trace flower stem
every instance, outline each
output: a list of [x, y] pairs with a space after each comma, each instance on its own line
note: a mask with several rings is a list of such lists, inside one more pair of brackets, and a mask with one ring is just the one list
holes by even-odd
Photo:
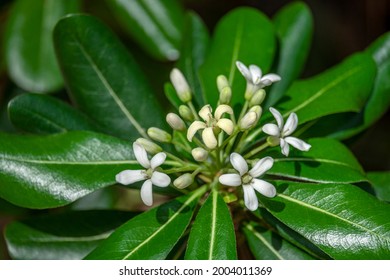
[[244, 159], [245, 157], [246, 159], [251, 157], [255, 155], [259, 152], [263, 150], [269, 146], [269, 144], [270, 143], [266, 142], [264, 144], [258, 147], [244, 155]]
[[192, 102], [193, 101], [189, 101], [188, 103], [187, 101], [187, 104], [192, 112], [196, 120], [199, 120], [198, 114]]

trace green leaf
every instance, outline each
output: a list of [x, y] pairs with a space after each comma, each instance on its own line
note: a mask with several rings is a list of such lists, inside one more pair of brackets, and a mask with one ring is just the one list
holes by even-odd
[[282, 238], [276, 233], [266, 229], [257, 224], [253, 223], [254, 224], [247, 224], [243, 229], [245, 235], [247, 239], [249, 247], [252, 253], [256, 259], [261, 260], [284, 260], [288, 259], [295, 260], [310, 260], [315, 259], [309, 255]]
[[286, 6], [277, 13], [273, 19], [275, 30], [280, 42], [279, 56], [276, 73], [282, 77], [282, 80], [273, 85], [267, 97], [265, 105], [267, 108], [275, 104], [285, 93], [291, 84], [300, 74], [303, 68], [309, 52], [313, 29], [313, 20], [311, 12], [308, 6], [302, 2], [295, 2]]
[[184, 20], [184, 14], [178, 1], [174, 0], [166, 0], [162, 1], [156, 0], [108, 0], [107, 3], [111, 10], [122, 26], [145, 51], [155, 58], [161, 60], [175, 60], [180, 56], [179, 49], [182, 37], [182, 28]]
[[297, 113], [299, 120], [299, 124], [301, 124], [327, 115], [344, 112], [359, 112], [365, 104], [371, 90], [375, 76], [376, 70], [375, 64], [370, 56], [366, 54], [357, 54], [348, 58], [340, 64], [312, 78], [295, 82], [284, 96], [276, 107], [282, 113], [285, 118], [293, 112]]
[[319, 247], [330, 256], [336, 259], [390, 259], [390, 224], [389, 219], [390, 205], [383, 203], [354, 185], [338, 184], [330, 184], [326, 185], [276, 181], [278, 195], [271, 200], [264, 197], [259, 197], [264, 206], [277, 218], [291, 228], [304, 236]]
[[211, 193], [197, 215], [190, 234], [186, 252], [185, 259], [200, 260], [233, 260], [237, 259], [236, 245], [236, 241], [233, 224], [229, 209], [224, 201], [217, 191], [212, 191]]
[[219, 95], [216, 83], [217, 76], [222, 74], [227, 77], [232, 87], [232, 105], [240, 103], [243, 99], [246, 82], [244, 78], [236, 67], [236, 60], [240, 61], [247, 65], [252, 64], [256, 64], [266, 73], [269, 69], [272, 63], [275, 50], [275, 39], [273, 25], [265, 15], [254, 9], [248, 8], [239, 8], [230, 12], [221, 19], [216, 28], [211, 44], [211, 48], [205, 62], [200, 70], [201, 84], [208, 102], [214, 107], [217, 103]]
[[87, 256], [86, 259], [112, 259], [121, 260], [134, 259], [138, 260], [145, 259], [153, 260], [166, 258], [168, 254], [183, 234], [191, 220], [195, 207], [200, 196], [205, 192], [205, 188], [201, 188], [188, 195], [183, 196], [152, 209], [139, 215], [123, 225], [114, 232], [110, 237]]
[[196, 14], [192, 12], [188, 13], [185, 27], [183, 35], [184, 35], [181, 51], [181, 55], [177, 64], [178, 68], [182, 71], [194, 93], [194, 98], [199, 107], [199, 108], [207, 103], [206, 97], [205, 97], [201, 88], [198, 72], [205, 59], [209, 44], [209, 34], [207, 28], [200, 17]]
[[350, 183], [367, 181], [364, 171], [350, 150], [338, 141], [328, 138], [315, 138], [308, 141], [312, 146], [308, 152], [303, 152], [293, 148], [288, 158], [283, 156], [280, 151], [280, 147], [276, 147], [276, 151], [270, 152], [274, 159], [274, 166], [266, 173], [279, 176], [286, 178], [296, 179], [302, 181], [325, 183]]
[[92, 122], [92, 121], [76, 109], [72, 107], [68, 104], [50, 96], [34, 94], [24, 94], [16, 97], [11, 100], [8, 105], [8, 109], [9, 117], [13, 125], [24, 131], [39, 134], [47, 134], [63, 132], [74, 130], [97, 130], [96, 126]]
[[146, 79], [126, 49], [109, 29], [102, 23], [94, 17], [83, 15], [72, 15], [60, 20], [54, 31], [54, 38], [57, 55], [68, 88], [73, 99], [79, 108], [99, 124], [106, 133], [131, 140], [134, 140], [140, 136], [147, 137], [145, 132], [147, 128], [154, 126], [164, 128], [165, 124], [161, 106], [157, 101]]
[[79, 0], [17, 0], [12, 8], [7, 25], [5, 39], [5, 57], [9, 74], [13, 81], [20, 87], [28, 91], [39, 92], [43, 93], [55, 91], [62, 87], [63, 82], [55, 56], [52, 40], [52, 31], [57, 20], [66, 14], [78, 11], [79, 7]]
[[68, 204], [98, 189], [115, 184], [115, 175], [121, 171], [133, 167], [139, 168], [129, 143], [112, 137], [90, 132], [71, 132], [47, 136], [24, 136], [0, 134], [0, 196], [16, 205], [29, 208], [50, 208]]
[[390, 82], [389, 78], [390, 74], [390, 33], [387, 33], [378, 39], [368, 48], [366, 52], [371, 55], [376, 63], [378, 71], [375, 80], [373, 89], [362, 111], [353, 116], [346, 116], [342, 119], [338, 118], [338, 130], [329, 135], [338, 139], [345, 139], [357, 134], [368, 128], [383, 116], [390, 106]]
[[31, 217], [27, 219], [13, 222], [7, 225], [5, 231], [5, 238], [10, 256], [14, 259], [23, 259], [27, 260], [42, 259], [82, 259], [113, 232], [118, 227], [131, 218], [135, 216], [135, 213], [116, 211], [93, 210], [95, 211], [76, 211], [59, 214]]
[[375, 191], [376, 195], [378, 199], [386, 201], [390, 201], [390, 171], [378, 171], [376, 172], [369, 172], [368, 171], [367, 176], [371, 184]]

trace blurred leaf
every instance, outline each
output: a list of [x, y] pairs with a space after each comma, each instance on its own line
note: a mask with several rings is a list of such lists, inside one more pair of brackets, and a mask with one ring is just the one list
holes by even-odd
[[[280, 111], [287, 117], [291, 112], [296, 112], [299, 118], [299, 124], [301, 124], [328, 115], [343, 112], [359, 112], [365, 104], [371, 90], [375, 76], [376, 70], [375, 64], [369, 55], [365, 54], [357, 54], [348, 58], [338, 65], [312, 78], [295, 82], [290, 88], [286, 94], [280, 101], [276, 107]], [[266, 115], [270, 116], [268, 111]]]
[[248, 242], [249, 247], [252, 253], [256, 259], [261, 260], [289, 260], [287, 259], [296, 260], [310, 260], [315, 259], [309, 255], [282, 238], [274, 232], [266, 229], [254, 223], [252, 224], [247, 224], [243, 229]]
[[177, 60], [180, 54], [179, 49], [182, 37], [182, 28], [184, 20], [184, 13], [178, 1], [174, 0], [110, 0], [106, 1], [114, 15], [119, 21], [123, 27], [145, 51], [157, 59], [162, 60]]
[[311, 149], [307, 152], [303, 152], [293, 148], [288, 158], [284, 156], [280, 153], [280, 147], [276, 147], [276, 151], [271, 154], [275, 161], [273, 167], [266, 173], [269, 174], [304, 181], [324, 183], [350, 183], [367, 181], [364, 171], [350, 150], [338, 141], [328, 138], [319, 138], [315, 139], [311, 139], [307, 142], [312, 145]]
[[196, 14], [192, 12], [188, 13], [185, 27], [183, 35], [184, 36], [182, 45], [180, 58], [177, 64], [178, 68], [182, 71], [194, 93], [194, 98], [199, 107], [199, 108], [207, 103], [206, 97], [205, 97], [201, 88], [198, 72], [205, 59], [209, 44], [209, 34], [207, 28], [200, 17]]
[[212, 191], [208, 198], [199, 211], [190, 233], [185, 259], [196, 260], [233, 260], [237, 259], [236, 242], [234, 227], [229, 209], [224, 201], [217, 191]]
[[91, 123], [93, 122], [80, 112], [66, 103], [59, 100], [59, 99], [48, 96], [35, 94], [23, 94], [14, 98], [9, 102], [8, 107], [9, 118], [14, 125], [23, 131], [40, 134], [47, 134], [63, 132], [71, 130], [97, 130], [96, 126]]
[[390, 259], [390, 225], [389, 221], [390, 205], [382, 202], [353, 185], [333, 184], [309, 184], [298, 182], [286, 182], [281, 181], [276, 182], [278, 194], [274, 199], [259, 197], [264, 206], [278, 219], [291, 228], [304, 236], [319, 247], [330, 256], [336, 259]]
[[157, 102], [153, 93], [145, 78], [125, 48], [108, 28], [98, 20], [90, 16], [82, 15], [73, 15], [60, 20], [54, 31], [54, 40], [58, 58], [68, 87], [71, 95], [78, 107], [99, 124], [106, 133], [127, 139], [134, 140], [141, 136], [148, 138], [145, 132], [147, 128], [152, 126], [165, 127], [165, 117], [162, 112], [162, 105]]
[[13, 222], [6, 226], [5, 236], [9, 253], [13, 259], [23, 259], [27, 260], [42, 259], [59, 259], [63, 260], [74, 259], [81, 259], [84, 257], [106, 238], [118, 227], [131, 218], [135, 216], [135, 213], [116, 211], [93, 210], [95, 211], [76, 211], [59, 214], [33, 217], [20, 221]]
[[68, 204], [98, 189], [115, 184], [115, 175], [121, 171], [132, 166], [139, 166], [134, 159], [133, 153], [128, 142], [107, 136], [90, 132], [69, 132], [48, 136], [24, 136], [0, 134], [0, 196], [16, 205], [29, 208], [50, 208]]
[[371, 184], [375, 191], [376, 195], [378, 199], [386, 201], [390, 201], [390, 171], [378, 171], [376, 172], [369, 172], [368, 171], [367, 176]]
[[63, 81], [55, 57], [52, 40], [52, 31], [58, 19], [68, 13], [72, 13], [79, 10], [79, 0], [17, 0], [9, 16], [5, 38], [5, 56], [9, 74], [13, 81], [20, 87], [28, 91], [37, 92], [52, 92], [62, 87]]
[[275, 50], [275, 39], [273, 25], [266, 16], [257, 10], [249, 8], [239, 8], [230, 12], [221, 19], [216, 28], [214, 34], [211, 44], [211, 48], [205, 62], [200, 70], [201, 84], [208, 102], [214, 107], [217, 103], [219, 95], [216, 83], [217, 76], [222, 74], [227, 77], [232, 87], [232, 105], [240, 103], [243, 98], [245, 89], [246, 81], [239, 71], [236, 66], [236, 60], [240, 61], [247, 65], [252, 64], [259, 65], [265, 74], [269, 70], [272, 63]]
[[275, 104], [285, 93], [293, 81], [298, 77], [302, 70], [308, 55], [311, 43], [313, 28], [313, 20], [311, 12], [308, 6], [302, 2], [293, 2], [280, 10], [273, 19], [275, 30], [280, 42], [280, 46], [278, 63], [276, 73], [282, 77], [282, 80], [273, 85], [268, 95], [265, 103], [267, 108]]
[[191, 220], [195, 207], [200, 196], [205, 192], [205, 188], [201, 188], [188, 195], [180, 197], [164, 204], [153, 208], [148, 211], [141, 214], [127, 222], [115, 231], [110, 237], [87, 256], [86, 259], [101, 259], [130, 260], [128, 259], [143, 260], [147, 259], [151, 260], [165, 259], [171, 250], [183, 234]]
[[176, 92], [173, 86], [170, 82], [166, 82], [168, 83], [165, 83], [164, 88], [165, 95], [168, 100], [171, 104], [173, 106], [174, 106], [177, 111], [179, 110], [179, 106], [183, 104], [182, 103], [178, 97]]

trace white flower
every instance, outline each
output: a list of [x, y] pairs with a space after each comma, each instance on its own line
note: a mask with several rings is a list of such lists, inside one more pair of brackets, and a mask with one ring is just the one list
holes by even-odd
[[256, 195], [255, 190], [267, 197], [273, 198], [276, 194], [276, 188], [271, 184], [263, 180], [257, 179], [255, 178], [262, 175], [272, 167], [274, 160], [270, 157], [266, 157], [260, 160], [254, 165], [252, 169], [248, 171], [248, 165], [244, 158], [240, 154], [236, 153], [232, 153], [230, 156], [230, 161], [235, 170], [239, 171], [239, 174], [224, 174], [219, 177], [219, 182], [224, 185], [235, 187], [242, 185], [243, 186], [244, 196], [245, 205], [249, 210], [254, 211], [258, 208], [258, 200]]
[[169, 176], [161, 172], [154, 170], [164, 162], [166, 158], [166, 154], [162, 152], [158, 153], [149, 161], [146, 151], [141, 145], [137, 143], [133, 143], [134, 154], [139, 164], [145, 168], [145, 170], [125, 170], [116, 175], [116, 181], [124, 185], [128, 185], [139, 181], [146, 180], [143, 184], [140, 192], [141, 198], [145, 205], [150, 206], [153, 204], [152, 185], [155, 185], [159, 187], [166, 187], [170, 184], [171, 180]]
[[227, 105], [218, 105], [213, 118], [212, 114], [212, 110], [210, 105], [206, 105], [199, 111], [199, 115], [205, 122], [199, 121], [194, 121], [188, 129], [187, 134], [187, 139], [191, 142], [195, 134], [198, 130], [203, 129], [202, 136], [203, 141], [209, 149], [214, 149], [217, 145], [217, 140], [215, 134], [219, 134], [218, 133], [219, 128], [226, 132], [228, 135], [232, 134], [234, 128], [233, 123], [230, 119], [225, 118], [221, 118], [224, 113], [233, 114], [233, 111], [231, 107]]
[[270, 85], [276, 82], [281, 80], [281, 77], [279, 75], [271, 73], [266, 75], [262, 76], [262, 72], [260, 68], [258, 66], [254, 65], [250, 65], [248, 70], [248, 68], [242, 63], [243, 62], [237, 61], [236, 62], [237, 67], [241, 73], [245, 78], [247, 81], [247, 88], [246, 93], [249, 94], [246, 98], [250, 98], [254, 92], [255, 93], [258, 90]]
[[295, 113], [291, 113], [287, 120], [285, 124], [282, 116], [279, 111], [271, 107], [270, 110], [277, 122], [277, 124], [265, 124], [262, 129], [265, 133], [271, 136], [271, 142], [276, 145], [280, 144], [281, 150], [283, 155], [288, 156], [289, 154], [289, 144], [298, 149], [302, 151], [308, 151], [312, 146], [303, 141], [295, 137], [289, 136], [296, 130], [298, 123], [298, 118]]

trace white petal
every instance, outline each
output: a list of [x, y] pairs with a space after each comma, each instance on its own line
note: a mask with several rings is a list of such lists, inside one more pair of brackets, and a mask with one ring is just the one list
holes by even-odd
[[209, 121], [210, 117], [212, 113], [212, 109], [210, 105], [207, 105], [203, 106], [199, 112], [199, 116], [206, 122]]
[[257, 191], [261, 194], [267, 197], [271, 198], [275, 196], [276, 194], [276, 188], [271, 184], [265, 181], [257, 179], [253, 179], [251, 182], [251, 186]]
[[285, 137], [285, 141], [297, 149], [303, 151], [308, 151], [311, 147], [311, 145], [305, 142], [304, 141], [294, 137], [289, 136], [291, 137]]
[[274, 124], [265, 124], [262, 128], [263, 132], [264, 132], [269, 135], [277, 137], [281, 136], [280, 135], [280, 130], [278, 126]]
[[214, 134], [212, 127], [208, 127], [204, 129], [202, 133], [202, 137], [203, 141], [208, 148], [210, 149], [214, 149], [217, 145], [217, 140]]
[[159, 187], [167, 187], [171, 182], [171, 181], [170, 177], [166, 174], [161, 172], [155, 171], [154, 171], [152, 175], [151, 180], [153, 184]]
[[224, 131], [229, 135], [231, 135], [233, 131], [234, 127], [234, 125], [232, 121], [229, 119], [223, 118], [219, 120], [216, 125]]
[[242, 62], [238, 61], [236, 61], [236, 65], [239, 70], [241, 73], [245, 78], [245, 79], [251, 83], [252, 83], [251, 74], [249, 70]]
[[291, 113], [286, 122], [283, 129], [282, 134], [284, 136], [288, 136], [292, 134], [296, 129], [298, 124], [298, 118], [296, 114], [295, 113]]
[[199, 129], [203, 129], [206, 128], [206, 124], [204, 122], [198, 121], [194, 121], [190, 126], [187, 131], [187, 137], [188, 141], [192, 142], [192, 139], [196, 133]]
[[231, 115], [233, 114], [233, 112], [232, 108], [228, 105], [222, 104], [224, 105], [219, 105], [216, 110], [214, 115], [216, 120], [219, 120], [225, 112], [226, 113], [227, 113]]
[[153, 203], [152, 185], [152, 182], [149, 178], [149, 180], [146, 180], [143, 184], [140, 191], [141, 198], [144, 204], [148, 206], [151, 206]]
[[150, 164], [149, 160], [147, 156], [147, 153], [144, 147], [139, 144], [135, 142], [133, 144], [133, 148], [134, 154], [139, 164], [141, 164], [145, 169], [150, 168]]
[[250, 175], [255, 178], [256, 177], [258, 177], [262, 175], [270, 169], [272, 168], [274, 162], [273, 158], [269, 157], [265, 157], [257, 162], [249, 172]]
[[240, 186], [242, 184], [241, 180], [241, 176], [237, 174], [224, 174], [219, 177], [219, 182], [224, 185], [234, 187]]
[[283, 155], [288, 156], [289, 154], [289, 144], [284, 140], [286, 139], [280, 138], [280, 143], [281, 151]]
[[248, 185], [243, 185], [244, 197], [244, 201], [246, 206], [249, 210], [253, 211], [257, 210], [258, 206], [258, 200], [255, 192], [252, 186]]
[[240, 154], [236, 153], [232, 153], [230, 156], [230, 161], [233, 167], [238, 171], [241, 176], [248, 172], [248, 167], [247, 163], [243, 157]]
[[270, 110], [273, 115], [274, 116], [276, 120], [280, 131], [282, 131], [284, 123], [283, 117], [282, 116], [279, 111], [271, 107], [270, 106]]
[[166, 154], [162, 152], [161, 152], [157, 154], [151, 159], [151, 167], [153, 170], [157, 167], [161, 165], [165, 160], [166, 158]]
[[116, 175], [116, 182], [121, 183], [119, 184], [127, 185], [140, 181], [147, 179], [147, 177], [145, 171], [146, 170], [124, 170]]
[[261, 81], [262, 73], [261, 69], [258, 66], [254, 65], [250, 65], [249, 68], [249, 70], [251, 74], [253, 84], [257, 84]]
[[276, 74], [270, 73], [271, 74], [267, 74], [263, 76], [261, 80], [263, 81], [264, 80], [270, 80], [272, 84], [273, 83], [281, 80], [281, 77], [280, 76]]

